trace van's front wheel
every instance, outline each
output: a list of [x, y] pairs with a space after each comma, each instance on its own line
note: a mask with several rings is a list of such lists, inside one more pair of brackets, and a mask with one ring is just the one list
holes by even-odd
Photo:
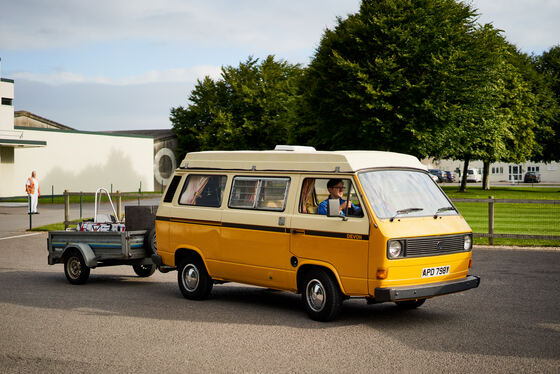
[[317, 321], [321, 321], [325, 322], [334, 319], [341, 309], [342, 301], [342, 295], [336, 282], [331, 275], [323, 270], [312, 270], [306, 275], [303, 286], [302, 299], [305, 308], [310, 318]]
[[190, 258], [181, 261], [178, 267], [178, 281], [181, 292], [185, 298], [193, 300], [201, 300], [207, 298], [211, 291], [213, 286], [213, 282], [204, 265], [200, 259]]

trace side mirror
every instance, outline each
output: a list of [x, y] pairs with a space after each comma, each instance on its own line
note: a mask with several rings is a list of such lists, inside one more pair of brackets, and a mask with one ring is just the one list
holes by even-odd
[[340, 215], [340, 203], [339, 199], [329, 199], [328, 201], [327, 214], [328, 217], [339, 217]]

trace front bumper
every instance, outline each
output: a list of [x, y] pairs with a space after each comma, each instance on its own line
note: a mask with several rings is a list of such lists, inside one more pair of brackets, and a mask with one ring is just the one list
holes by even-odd
[[480, 282], [480, 278], [476, 276], [470, 275], [462, 279], [421, 285], [400, 287], [382, 288], [375, 288], [375, 301], [377, 302], [396, 301], [410, 299], [424, 298], [448, 294], [462, 291], [478, 287]]

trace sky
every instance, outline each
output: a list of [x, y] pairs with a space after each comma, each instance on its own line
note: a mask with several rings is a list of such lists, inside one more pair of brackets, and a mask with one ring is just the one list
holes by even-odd
[[[250, 56], [264, 58], [269, 55], [305, 66], [309, 63], [325, 29], [334, 27], [337, 19], [359, 11], [359, 0], [148, 0], [19, 0], [0, 3], [0, 39], [1, 77], [15, 80], [14, 109], [26, 111], [79, 130], [92, 131], [154, 129], [172, 128], [169, 119], [171, 107], [188, 106], [188, 98], [197, 80], [207, 75], [219, 79], [221, 66], [236, 66]], [[479, 13], [478, 23], [490, 23], [503, 31], [506, 39], [527, 54], [539, 54], [560, 43], [560, 0], [468, 0]]]

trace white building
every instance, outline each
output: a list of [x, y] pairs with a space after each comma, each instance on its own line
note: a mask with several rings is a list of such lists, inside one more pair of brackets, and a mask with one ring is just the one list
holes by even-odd
[[51, 194], [53, 188], [55, 194], [61, 194], [64, 190], [92, 192], [99, 187], [111, 188], [125, 192], [136, 191], [141, 187], [143, 191], [152, 191], [154, 187], [153, 153], [154, 142], [152, 137], [123, 135], [107, 133], [78, 131], [31, 114], [17, 119], [18, 126], [14, 126], [14, 80], [1, 78], [0, 70], [0, 197], [25, 196], [25, 183], [33, 170], [37, 171], [42, 195]]
[[[490, 183], [494, 182], [523, 183], [525, 173], [531, 171], [540, 174], [542, 183], [560, 183], [560, 163], [556, 162], [547, 163], [529, 161], [518, 164], [499, 162], [490, 164], [490, 172], [489, 177]], [[463, 172], [464, 162], [459, 160], [440, 160], [426, 159], [421, 162], [426, 165], [429, 169], [439, 169], [453, 172], [458, 179], [459, 174], [457, 171]], [[477, 169], [482, 176], [483, 168], [483, 161], [469, 161], [469, 169]]]

